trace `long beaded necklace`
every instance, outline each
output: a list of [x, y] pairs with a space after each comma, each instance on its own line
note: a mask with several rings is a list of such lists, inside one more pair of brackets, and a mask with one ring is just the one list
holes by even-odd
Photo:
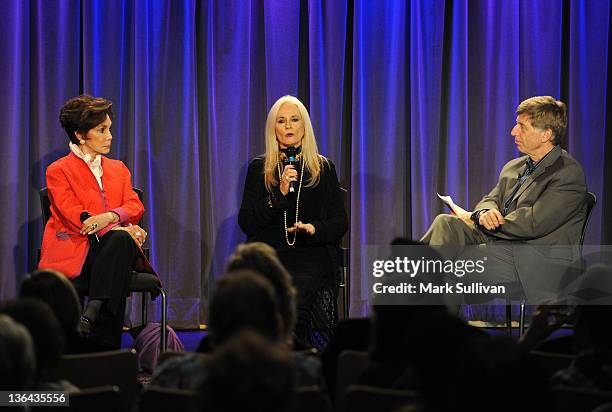
[[[301, 191], [303, 179], [304, 169], [305, 162], [302, 159], [301, 170], [299, 180], [299, 184], [296, 201], [296, 207], [295, 220], [296, 226], [298, 222], [299, 204]], [[294, 246], [297, 238], [297, 229], [294, 233], [294, 236], [292, 241], [289, 240], [287, 221], [287, 212], [285, 209], [284, 214], [284, 229], [286, 241], [289, 246]], [[280, 164], [280, 159], [277, 162], [277, 167], [279, 175], [279, 182], [282, 177], [281, 169]]]

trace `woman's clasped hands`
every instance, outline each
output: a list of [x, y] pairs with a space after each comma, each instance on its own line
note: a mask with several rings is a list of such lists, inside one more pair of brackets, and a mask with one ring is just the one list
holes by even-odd
[[112, 229], [115, 230], [123, 230], [128, 232], [132, 237], [138, 246], [142, 246], [146, 240], [147, 232], [138, 225], [131, 225], [131, 224], [127, 226], [118, 226]]

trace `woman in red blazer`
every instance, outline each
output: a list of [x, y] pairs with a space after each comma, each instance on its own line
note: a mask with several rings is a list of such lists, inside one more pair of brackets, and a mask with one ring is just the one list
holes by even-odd
[[46, 176], [52, 214], [44, 229], [41, 257], [39, 268], [58, 270], [74, 281], [78, 290], [87, 292], [89, 299], [80, 320], [82, 333], [116, 347], [120, 346], [125, 301], [131, 268], [148, 233], [137, 225], [145, 208], [132, 188], [130, 172], [123, 162], [102, 156], [109, 153], [111, 146], [112, 102], [105, 99], [83, 95], [68, 100], [61, 109], [60, 120], [70, 139], [70, 153], [47, 167]]

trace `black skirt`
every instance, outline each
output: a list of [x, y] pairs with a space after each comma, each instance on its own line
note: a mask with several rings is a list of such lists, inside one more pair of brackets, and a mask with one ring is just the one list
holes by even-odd
[[299, 343], [323, 350], [333, 335], [338, 320], [337, 309], [337, 278], [336, 274], [337, 270], [325, 246], [307, 248], [285, 248], [277, 250], [280, 260], [291, 275], [298, 293], [297, 308], [297, 322], [294, 337]]

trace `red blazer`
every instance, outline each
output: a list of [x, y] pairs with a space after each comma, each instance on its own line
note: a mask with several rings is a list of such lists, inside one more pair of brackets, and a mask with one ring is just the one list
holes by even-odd
[[83, 211], [87, 211], [92, 215], [114, 210], [119, 216], [119, 222], [108, 226], [97, 233], [100, 238], [118, 224], [137, 224], [144, 212], [144, 206], [132, 189], [130, 172], [126, 166], [120, 161], [102, 157], [103, 174], [101, 178], [104, 190], [100, 189], [96, 179], [86, 163], [71, 152], [53, 163], [47, 168], [46, 177], [52, 215], [47, 223], [44, 231], [39, 269], [56, 269], [72, 279], [80, 274], [89, 249], [88, 237], [79, 233], [82, 226], [80, 216]]

